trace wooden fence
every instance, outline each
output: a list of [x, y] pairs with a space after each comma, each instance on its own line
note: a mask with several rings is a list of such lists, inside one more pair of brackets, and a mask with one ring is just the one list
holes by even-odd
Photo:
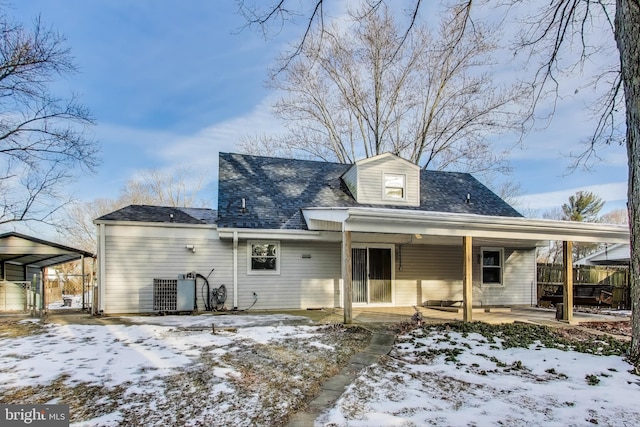
[[[574, 305], [601, 305], [630, 309], [629, 274], [628, 267], [596, 266], [575, 266], [573, 270], [574, 292]], [[545, 301], [555, 303], [562, 296], [563, 274], [563, 266], [554, 264], [537, 264], [538, 300], [540, 306]]]

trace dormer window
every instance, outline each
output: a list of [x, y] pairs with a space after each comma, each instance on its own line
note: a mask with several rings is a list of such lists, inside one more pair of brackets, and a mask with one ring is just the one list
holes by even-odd
[[354, 163], [341, 177], [357, 204], [374, 205], [416, 207], [420, 206], [420, 182], [421, 170], [419, 166], [390, 153], [385, 153], [380, 155], [360, 160]]
[[394, 200], [405, 200], [406, 196], [406, 176], [402, 174], [384, 174], [384, 198]]

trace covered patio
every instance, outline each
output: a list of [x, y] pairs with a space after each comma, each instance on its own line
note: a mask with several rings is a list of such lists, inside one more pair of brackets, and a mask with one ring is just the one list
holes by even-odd
[[484, 312], [474, 312], [473, 296], [473, 246], [478, 244], [491, 246], [538, 247], [551, 240], [563, 241], [563, 255], [564, 275], [562, 320], [569, 323], [574, 322], [573, 305], [572, 248], [574, 242], [607, 243], [629, 243], [630, 237], [628, 226], [620, 225], [535, 219], [520, 217], [504, 217], [454, 213], [373, 208], [318, 208], [302, 209], [309, 230], [322, 231], [341, 231], [342, 241], [343, 318], [345, 323], [352, 323], [355, 318], [352, 290], [352, 273], [353, 269], [352, 246], [359, 236], [375, 233], [389, 235], [415, 236], [423, 242], [446, 242], [460, 247], [462, 251], [462, 321], [480, 320]]

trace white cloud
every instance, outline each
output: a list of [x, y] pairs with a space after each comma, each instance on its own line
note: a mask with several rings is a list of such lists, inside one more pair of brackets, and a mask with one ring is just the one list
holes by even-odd
[[[101, 197], [114, 197], [127, 180], [134, 178], [146, 170], [158, 170], [162, 172], [170, 172], [178, 168], [188, 168], [194, 172], [193, 186], [200, 184], [199, 180], [203, 177], [202, 188], [211, 192], [215, 186], [218, 174], [218, 152], [234, 152], [237, 144], [243, 136], [259, 135], [265, 133], [273, 135], [285, 130], [270, 113], [272, 98], [265, 98], [251, 111], [244, 115], [210, 125], [191, 134], [183, 135], [166, 131], [138, 129], [106, 124], [101, 124], [97, 130], [97, 138], [104, 142], [104, 155], [105, 161], [98, 175], [82, 182], [91, 194], [81, 197], [85, 199]], [[208, 198], [215, 198], [215, 194], [210, 194]]]
[[533, 194], [519, 197], [517, 203], [520, 206], [535, 210], [556, 208], [567, 202], [568, 198], [573, 195], [578, 191], [588, 191], [600, 196], [605, 202], [613, 202], [626, 201], [627, 197], [627, 182], [614, 182], [611, 183], [592, 185], [550, 192]]
[[176, 136], [174, 140], [157, 150], [154, 154], [166, 162], [209, 167], [217, 163], [218, 153], [226, 151], [234, 151], [237, 144], [243, 136], [257, 135], [265, 133], [273, 134], [285, 131], [270, 112], [271, 98], [265, 98], [248, 114], [215, 124], [205, 128], [192, 135], [186, 136]]

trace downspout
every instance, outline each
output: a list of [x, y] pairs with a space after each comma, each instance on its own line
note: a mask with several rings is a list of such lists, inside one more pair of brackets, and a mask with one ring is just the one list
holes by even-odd
[[238, 232], [234, 230], [233, 235], [233, 308], [237, 310], [238, 306], [238, 246]]
[[85, 254], [81, 255], [81, 265], [82, 285], [82, 311], [84, 312], [86, 305], [85, 297], [86, 289], [85, 267], [84, 263], [85, 263], [84, 255]]
[[99, 292], [98, 311], [96, 314], [100, 314], [104, 312], [105, 308], [105, 297], [106, 275], [106, 270], [105, 253], [106, 247], [105, 224], [101, 223], [98, 230], [98, 265], [99, 269], [98, 276], [98, 288]]

